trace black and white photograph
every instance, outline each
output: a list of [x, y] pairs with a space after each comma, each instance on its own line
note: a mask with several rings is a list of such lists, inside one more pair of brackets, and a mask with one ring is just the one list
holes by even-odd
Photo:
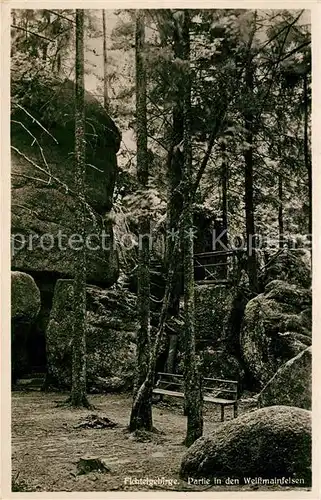
[[80, 492], [162, 492], [272, 494], [295, 492], [303, 496], [312, 491], [316, 479], [312, 471], [312, 266], [312, 106], [311, 9], [301, 8], [256, 8], [208, 8], [145, 8], [113, 9], [83, 8], [79, 1], [79, 8], [10, 8], [10, 44], [11, 266], [11, 493]]

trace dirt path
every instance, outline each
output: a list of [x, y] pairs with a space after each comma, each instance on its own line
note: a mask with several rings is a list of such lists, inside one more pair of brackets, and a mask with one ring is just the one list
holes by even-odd
[[[12, 465], [13, 477], [21, 488], [31, 491], [107, 491], [115, 490], [132, 491], [165, 490], [190, 490], [195, 489], [179, 479], [178, 474], [181, 459], [186, 450], [182, 444], [185, 434], [186, 421], [179, 403], [175, 406], [155, 405], [153, 409], [154, 425], [165, 434], [155, 434], [151, 442], [138, 442], [126, 430], [130, 413], [131, 397], [124, 395], [93, 395], [89, 399], [96, 409], [92, 411], [57, 407], [57, 401], [64, 401], [68, 395], [36, 392], [14, 392], [12, 398]], [[81, 457], [94, 456], [103, 459], [110, 469], [108, 473], [91, 472], [85, 475], [77, 475], [76, 463]], [[90, 413], [106, 416], [120, 425], [111, 429], [78, 429], [74, 427]], [[219, 408], [205, 408], [204, 435], [208, 434], [220, 423]], [[135, 479], [147, 478], [155, 480], [159, 479], [164, 484], [144, 485], [129, 484], [129, 477], [132, 484]], [[250, 487], [237, 487], [229, 486], [228, 491], [250, 490]], [[212, 490], [226, 490], [227, 486], [212, 486]]]

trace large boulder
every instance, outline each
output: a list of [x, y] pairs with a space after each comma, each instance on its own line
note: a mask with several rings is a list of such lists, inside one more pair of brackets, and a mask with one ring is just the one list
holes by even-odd
[[311, 345], [311, 291], [279, 280], [274, 280], [265, 287], [265, 292], [250, 300], [246, 306], [243, 321], [240, 340], [242, 355], [248, 369], [257, 385], [262, 388], [285, 362], [294, 357]]
[[264, 269], [264, 273], [262, 277], [263, 285], [265, 285], [274, 280], [280, 280], [292, 283], [302, 288], [309, 288], [311, 285], [311, 255], [308, 249], [298, 248], [285, 248], [277, 254], [274, 253], [266, 254], [267, 263]]
[[[73, 157], [75, 137], [74, 124], [75, 120], [74, 107], [74, 83], [68, 80], [63, 81], [47, 78], [17, 79], [13, 71], [12, 80], [12, 111], [11, 116], [12, 170], [12, 238], [13, 242], [12, 267], [32, 274], [42, 272], [53, 277], [73, 277], [74, 251], [80, 245], [75, 220], [76, 205], [79, 201], [75, 184], [75, 163]], [[120, 143], [120, 134], [114, 123], [99, 103], [90, 93], [85, 92], [86, 134], [86, 209], [88, 242], [86, 246], [87, 250], [87, 278], [89, 282], [107, 286], [115, 282], [118, 272], [118, 262], [113, 239], [112, 225], [108, 214], [111, 209], [113, 193], [117, 170], [116, 154]]]
[[258, 401], [260, 407], [276, 405], [282, 405], [293, 406], [307, 409], [311, 409], [312, 387], [312, 347], [309, 347], [283, 365], [279, 369], [263, 389], [260, 394]]
[[11, 316], [14, 323], [21, 323], [30, 324], [38, 315], [40, 308], [40, 292], [33, 278], [24, 272], [14, 271], [11, 274]]
[[36, 319], [40, 309], [40, 292], [33, 278], [25, 273], [16, 271], [11, 273], [11, 324], [12, 346], [12, 363], [13, 381], [27, 368], [29, 363], [28, 356], [28, 346], [30, 331]]
[[241, 383], [241, 386], [244, 378], [244, 370], [239, 360], [233, 355], [223, 349], [214, 349], [209, 346], [202, 350], [202, 372], [205, 378], [221, 378], [231, 380], [235, 380]]
[[[87, 315], [86, 319], [87, 327], [86, 336], [87, 358], [87, 381], [89, 390], [120, 390], [132, 386], [135, 360], [135, 340], [137, 327], [136, 320], [136, 297], [124, 289], [111, 289], [105, 290], [95, 286], [87, 286]], [[60, 279], [56, 283], [52, 309], [46, 333], [47, 358], [48, 366], [48, 384], [61, 389], [69, 389], [71, 384], [72, 348], [73, 302], [73, 281]]]
[[254, 411], [219, 426], [211, 436], [199, 438], [188, 450], [181, 463], [180, 474], [183, 479], [194, 478], [229, 478], [239, 479], [240, 484], [244, 484], [246, 477], [273, 479], [285, 477], [290, 478], [294, 481], [299, 479], [304, 480], [303, 486], [309, 486], [311, 482], [311, 412], [299, 408], [284, 406], [274, 406]]
[[220, 341], [223, 337], [224, 329], [231, 311], [234, 297], [233, 295], [234, 291], [224, 285], [203, 285], [195, 287], [195, 335], [197, 340], [202, 340], [202, 342], [215, 343]]

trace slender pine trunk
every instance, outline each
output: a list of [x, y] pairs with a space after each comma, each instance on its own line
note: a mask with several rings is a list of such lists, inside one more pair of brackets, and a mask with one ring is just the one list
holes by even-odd
[[178, 343], [178, 335], [176, 334], [172, 334], [170, 335], [169, 344], [169, 349], [165, 367], [165, 371], [169, 373], [175, 373], [175, 362], [177, 353]]
[[189, 11], [185, 10], [183, 14], [183, 20], [182, 35], [184, 50], [184, 59], [187, 64], [187, 69], [183, 76], [184, 80], [183, 109], [183, 126], [184, 134], [183, 141], [184, 163], [183, 176], [184, 196], [183, 219], [183, 229], [182, 233], [183, 241], [184, 258], [183, 262], [184, 268], [184, 317], [185, 321], [184, 330], [184, 392], [185, 398], [184, 405], [187, 418], [187, 429], [185, 443], [188, 447], [203, 434], [203, 422], [202, 409], [203, 401], [201, 393], [200, 379], [196, 354], [195, 349], [195, 317], [194, 294], [194, 253], [193, 249], [194, 245], [193, 222], [193, 198], [192, 189], [193, 185], [192, 168], [191, 120], [191, 85], [190, 62], [190, 22]]
[[[181, 188], [183, 161], [182, 145], [183, 139], [183, 106], [182, 102], [183, 82], [179, 80], [176, 83], [176, 89], [172, 117], [172, 126], [170, 134], [170, 147], [168, 155], [167, 166], [168, 199], [167, 204], [167, 226], [168, 236], [166, 240], [166, 245], [165, 268], [169, 269], [170, 261], [173, 257], [173, 250], [175, 243], [175, 239], [179, 237], [178, 233], [179, 219], [182, 212], [183, 204], [183, 200]], [[174, 314], [179, 314], [179, 298], [181, 291], [181, 272], [180, 265], [178, 265], [174, 280], [175, 282], [171, 299], [171, 309]], [[183, 59], [183, 51], [182, 38], [180, 34], [179, 20], [173, 28], [173, 50], [175, 59]]]
[[311, 239], [312, 237], [312, 166], [310, 153], [309, 146], [309, 110], [308, 87], [308, 75], [305, 73], [303, 82], [304, 104], [304, 153], [305, 165], [308, 175], [308, 186], [309, 208], [309, 215], [308, 230]]
[[108, 111], [109, 113], [109, 106], [108, 83], [108, 74], [107, 53], [107, 42], [106, 21], [106, 14], [105, 9], [102, 10], [103, 30], [103, 45], [104, 77], [104, 107], [107, 113]]
[[[134, 389], [134, 402], [138, 390], [144, 382], [147, 376], [150, 364], [151, 349], [150, 336], [150, 247], [150, 221], [147, 213], [140, 216], [139, 227], [138, 270], [138, 290], [137, 305], [140, 324], [137, 336], [137, 352], [136, 371]], [[144, 59], [145, 39], [144, 11], [138, 9], [136, 20], [136, 105], [137, 131], [137, 177], [141, 189], [146, 189], [148, 185], [148, 164], [147, 131], [146, 86], [146, 71]], [[132, 408], [130, 420], [130, 430], [143, 429], [149, 431], [153, 429], [152, 416], [152, 386], [145, 393], [143, 400], [135, 412]]]
[[254, 139], [253, 122], [254, 117], [251, 107], [253, 104], [253, 80], [254, 74], [253, 69], [250, 64], [247, 65], [245, 78], [247, 99], [247, 108], [244, 114], [246, 131], [245, 135], [245, 139], [247, 143], [244, 153], [245, 167], [245, 202], [246, 224], [247, 248], [248, 273], [249, 277], [250, 287], [253, 292], [258, 291], [257, 263], [256, 252], [256, 244], [255, 225], [254, 212], [253, 189], [253, 137]]
[[74, 293], [73, 308], [74, 312], [73, 333], [72, 378], [71, 401], [72, 406], [76, 407], [89, 406], [86, 394], [86, 273], [85, 224], [85, 206], [82, 200], [85, 198], [85, 151], [86, 147], [85, 136], [84, 84], [84, 11], [81, 9], [76, 9], [76, 72], [75, 95], [75, 189], [79, 196], [79, 201], [76, 202], [75, 218], [76, 222], [76, 232], [80, 236], [83, 243], [80, 249], [74, 251]]
[[228, 242], [228, 231], [227, 233], [228, 227], [228, 169], [226, 151], [226, 144], [224, 138], [221, 143], [222, 161], [221, 181], [222, 185], [222, 221], [223, 231], [225, 231], [221, 240], [227, 248]]
[[279, 203], [278, 216], [279, 236], [279, 248], [282, 249], [284, 245], [284, 228], [283, 207], [283, 179], [282, 174], [279, 174], [278, 179], [278, 195]]
[[[182, 80], [176, 81], [176, 90], [172, 115], [172, 126], [170, 132], [170, 144], [167, 161], [167, 184], [168, 188], [167, 199], [167, 231], [165, 261], [165, 269], [168, 270], [174, 257], [173, 251], [176, 239], [180, 242], [179, 228], [183, 205], [182, 185], [183, 155], [182, 149], [183, 137], [183, 111], [182, 94], [184, 90], [184, 84]], [[180, 297], [182, 292], [182, 275], [181, 256], [177, 256], [179, 262], [176, 267], [174, 278], [173, 288], [170, 300], [170, 309], [171, 313], [178, 316], [179, 314]], [[174, 58], [183, 60], [184, 55], [184, 49], [180, 32], [180, 25], [178, 20], [174, 26], [172, 34]], [[169, 367], [173, 366], [173, 351], [171, 350], [172, 336], [170, 336], [170, 346], [165, 365], [165, 369], [170, 373]], [[179, 245], [178, 254], [182, 251]]]

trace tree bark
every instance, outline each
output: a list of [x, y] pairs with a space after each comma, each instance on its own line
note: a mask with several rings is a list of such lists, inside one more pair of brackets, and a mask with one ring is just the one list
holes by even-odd
[[279, 248], [282, 249], [284, 245], [284, 229], [283, 208], [283, 181], [282, 174], [279, 174], [278, 179], [278, 191], [279, 205], [278, 216], [279, 236]]
[[170, 335], [169, 344], [169, 349], [166, 363], [165, 368], [166, 372], [171, 373], [175, 373], [175, 362], [178, 344], [178, 335], [176, 334], [172, 334]]
[[184, 132], [183, 143], [184, 162], [183, 177], [184, 194], [182, 244], [184, 251], [184, 317], [185, 321], [184, 334], [184, 401], [185, 413], [187, 417], [187, 431], [185, 440], [185, 444], [189, 446], [202, 435], [203, 429], [203, 424], [202, 407], [203, 401], [201, 393], [200, 380], [195, 349], [195, 317], [194, 294], [194, 263], [193, 204], [192, 185], [193, 187], [192, 165], [191, 122], [191, 85], [190, 62], [190, 21], [188, 9], [183, 12], [183, 20], [182, 35], [184, 50], [184, 59], [187, 64], [186, 72], [182, 73], [182, 78], [184, 79], [183, 110], [183, 128]]
[[73, 307], [74, 312], [73, 333], [72, 381], [71, 398], [71, 404], [76, 407], [89, 406], [86, 394], [86, 258], [85, 239], [86, 235], [85, 224], [85, 204], [81, 201], [85, 199], [85, 152], [86, 148], [85, 135], [84, 85], [84, 11], [81, 9], [76, 9], [76, 58], [75, 93], [75, 189], [78, 194], [80, 199], [76, 203], [75, 217], [76, 221], [76, 231], [81, 238], [82, 244], [80, 248], [75, 250], [74, 265], [74, 279], [73, 288], [74, 292]]
[[171, 259], [167, 277], [167, 281], [160, 314], [159, 319], [156, 337], [151, 353], [150, 361], [147, 375], [143, 383], [136, 393], [133, 404], [131, 416], [130, 430], [132, 427], [132, 422], [134, 423], [141, 410], [139, 409], [145, 404], [151, 404], [152, 400], [152, 391], [154, 384], [156, 366], [157, 358], [163, 343], [165, 327], [169, 308], [171, 295], [172, 293], [176, 268], [179, 245], [178, 239], [176, 239], [173, 250], [173, 259]]
[[[170, 135], [170, 147], [168, 155], [167, 166], [168, 197], [167, 210], [167, 232], [166, 245], [165, 268], [168, 268], [173, 255], [173, 250], [175, 242], [175, 238], [179, 238], [178, 232], [179, 219], [182, 212], [183, 200], [181, 188], [183, 161], [182, 143], [183, 141], [183, 107], [182, 103], [183, 81], [176, 81], [177, 86], [173, 111], [172, 116], [172, 127]], [[171, 298], [171, 308], [173, 313], [179, 314], [179, 296], [181, 291], [180, 266], [177, 266], [177, 271], [175, 277], [175, 282], [173, 292]], [[183, 50], [182, 39], [180, 35], [180, 30], [179, 21], [175, 21], [175, 25], [173, 29], [173, 43], [174, 59], [183, 59]]]
[[245, 202], [246, 224], [247, 248], [248, 272], [251, 291], [256, 292], [258, 289], [257, 265], [256, 252], [256, 244], [253, 195], [253, 140], [254, 136], [253, 125], [254, 118], [252, 109], [254, 97], [253, 94], [253, 80], [254, 72], [250, 62], [246, 69], [245, 81], [246, 87], [246, 97], [247, 101], [246, 106], [246, 110], [244, 114], [246, 132], [245, 137], [247, 144], [244, 151], [245, 169]]
[[308, 89], [308, 77], [305, 73], [303, 82], [304, 100], [304, 151], [305, 165], [308, 175], [308, 185], [309, 207], [309, 217], [308, 230], [311, 239], [312, 237], [312, 166], [310, 153], [309, 146], [309, 112]]
[[108, 84], [108, 75], [107, 54], [107, 43], [106, 22], [106, 14], [105, 9], [102, 10], [103, 30], [103, 50], [104, 72], [104, 107], [107, 113], [108, 111], [109, 113], [109, 105]]
[[226, 247], [228, 243], [228, 232], [227, 234], [228, 226], [228, 169], [226, 153], [226, 144], [224, 138], [221, 143], [222, 161], [221, 181], [222, 185], [222, 221], [223, 231], [225, 231], [221, 240]]
[[[138, 315], [140, 324], [137, 336], [137, 352], [136, 371], [134, 389], [134, 402], [138, 390], [144, 382], [147, 376], [150, 363], [151, 350], [150, 335], [150, 252], [149, 244], [150, 226], [149, 215], [142, 214], [140, 218], [139, 225], [138, 266], [138, 288], [137, 301]], [[143, 52], [145, 47], [145, 38], [144, 11], [138, 9], [136, 20], [136, 105], [137, 131], [137, 174], [139, 185], [142, 190], [147, 188], [148, 184], [148, 161], [147, 138], [146, 80], [146, 71]], [[130, 430], [133, 431], [140, 429], [151, 431], [153, 427], [152, 418], [152, 386], [146, 392], [144, 398], [136, 412], [132, 411], [130, 422]]]

